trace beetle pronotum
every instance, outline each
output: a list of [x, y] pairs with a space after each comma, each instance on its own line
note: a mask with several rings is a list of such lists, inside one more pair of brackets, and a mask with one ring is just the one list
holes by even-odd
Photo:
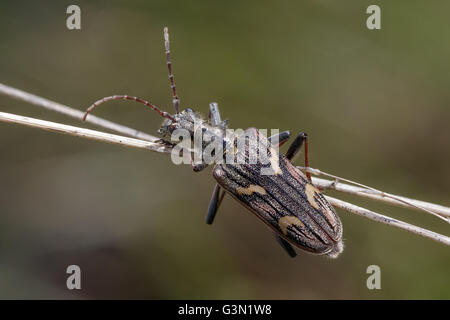
[[[275, 174], [267, 175], [261, 174], [262, 164], [258, 156], [256, 164], [246, 160], [241, 163], [216, 163], [213, 169], [213, 175], [217, 182], [207, 211], [206, 222], [211, 225], [226, 192], [228, 193], [265, 223], [275, 234], [277, 240], [290, 256], [294, 257], [296, 253], [293, 246], [315, 254], [326, 255], [333, 258], [337, 257], [343, 250], [342, 234], [343, 230], [339, 216], [317, 188], [312, 185], [309, 173], [304, 174], [291, 163], [303, 144], [305, 148], [305, 166], [308, 167], [308, 151], [307, 134], [303, 132], [298, 135], [289, 147], [285, 156], [274, 149], [286, 142], [290, 137], [290, 133], [286, 131], [267, 138], [253, 127], [244, 131], [244, 145], [236, 149], [238, 137], [231, 139], [224, 138], [228, 125], [227, 121], [222, 121], [217, 104], [211, 102], [207, 121], [201, 115], [188, 108], [179, 112], [180, 99], [177, 95], [171, 61], [168, 29], [164, 27], [165, 52], [173, 98], [174, 114], [163, 111], [146, 100], [126, 95], [116, 95], [103, 98], [97, 101], [87, 109], [83, 119], [96, 107], [104, 102], [123, 99], [136, 101], [149, 107], [165, 119], [158, 132], [164, 137], [179, 129], [187, 130], [193, 137], [196, 130], [201, 130], [202, 134], [219, 136], [224, 147], [222, 154], [218, 155], [221, 159], [231, 150], [245, 160], [266, 151], [270, 159], [269, 165]], [[200, 171], [207, 167], [209, 163], [203, 162], [192, 162], [193, 170]], [[253, 139], [259, 140], [258, 146], [252, 143]], [[200, 123], [199, 129], [195, 129], [194, 123]], [[173, 144], [165, 140], [161, 142]]]

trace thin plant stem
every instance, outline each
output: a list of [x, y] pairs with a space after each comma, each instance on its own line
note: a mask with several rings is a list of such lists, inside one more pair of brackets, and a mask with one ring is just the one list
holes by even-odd
[[[127, 127], [122, 126], [94, 116], [89, 117], [91, 123], [134, 137], [132, 138], [48, 121], [8, 113], [0, 112], [0, 121], [18, 124], [64, 134], [125, 146], [166, 153], [171, 153], [172, 147], [164, 144], [157, 138]], [[316, 168], [300, 168], [316, 175], [326, 175], [335, 179], [332, 181], [313, 177], [313, 183], [321, 189], [332, 189], [387, 203], [425, 211], [434, 214], [447, 221], [450, 216], [450, 208], [418, 200], [389, 194], [355, 182], [325, 173]], [[405, 230], [450, 246], [450, 238], [434, 232], [369, 210], [326, 195], [329, 202], [334, 206], [369, 219]], [[77, 118], [81, 120], [84, 114], [80, 111], [40, 97], [0, 84], [0, 93]], [[354, 184], [358, 187], [345, 184], [340, 181], [344, 181]]]
[[171, 147], [160, 143], [137, 139], [83, 128], [58, 123], [32, 118], [8, 113], [0, 112], [0, 121], [2, 122], [13, 123], [41, 129], [48, 131], [70, 135], [89, 139], [104, 142], [125, 146], [143, 149], [165, 153], [170, 153], [172, 149]]
[[[0, 94], [44, 108], [69, 116], [76, 119], [82, 120], [85, 112], [73, 108], [38, 96], [12, 87], [0, 83]], [[137, 130], [101, 118], [93, 115], [90, 115], [86, 120], [86, 122], [125, 135], [138, 139], [156, 142], [159, 138]]]

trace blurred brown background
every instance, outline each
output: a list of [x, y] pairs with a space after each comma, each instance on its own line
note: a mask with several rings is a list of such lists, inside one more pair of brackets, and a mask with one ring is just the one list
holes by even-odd
[[[450, 46], [449, 1], [315, 1], [76, 1], [82, 11], [82, 31], [69, 31], [66, 27], [66, 8], [73, 2], [55, 1], [1, 1], [0, 6], [0, 82], [83, 110], [101, 96], [127, 94], [143, 97], [171, 112], [171, 99], [163, 51], [162, 28], [169, 25], [175, 77], [182, 104], [206, 113], [210, 102], [216, 100], [232, 128], [256, 127], [309, 132], [312, 166], [383, 190], [449, 206], [450, 180]], [[189, 167], [172, 165], [168, 156], [75, 138], [9, 124], [0, 124], [0, 298], [177, 298], [181, 299], [252, 298], [272, 299], [345, 298], [379, 299], [450, 298], [450, 262], [449, 247], [339, 210], [344, 225], [345, 251], [337, 261], [301, 253], [291, 260], [276, 243], [264, 225], [231, 198], [226, 198], [213, 226], [203, 223], [214, 182], [210, 169], [196, 175]], [[118, 101], [96, 111], [99, 116], [154, 134], [162, 119], [138, 104]], [[448, 234], [448, 226], [426, 214], [340, 196], [371, 209]], [[82, 126], [81, 122], [0, 95], [0, 111]], [[66, 266], [76, 264], [82, 268], [82, 291], [66, 290]], [[371, 4], [381, 5], [382, 30], [370, 32], [366, 27], [366, 7]], [[366, 287], [366, 267], [372, 264], [381, 266], [382, 290], [369, 291]]]

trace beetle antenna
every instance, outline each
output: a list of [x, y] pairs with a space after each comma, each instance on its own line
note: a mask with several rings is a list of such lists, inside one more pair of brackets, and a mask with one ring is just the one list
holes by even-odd
[[172, 71], [172, 65], [170, 55], [170, 48], [169, 35], [168, 28], [164, 26], [164, 33], [165, 49], [166, 61], [168, 69], [170, 83], [173, 96], [173, 105], [176, 112], [177, 113], [179, 113], [179, 106], [180, 100], [178, 96], [177, 97], [176, 89], [173, 72]]
[[135, 101], [139, 103], [141, 103], [149, 107], [163, 117], [168, 119], [174, 122], [176, 121], [173, 116], [166, 112], [161, 110], [157, 107], [147, 101], [133, 96], [123, 95], [113, 95], [115, 96], [111, 96], [105, 97], [97, 101], [90, 106], [86, 111], [84, 115], [82, 120], [85, 121], [88, 114], [95, 108], [101, 104], [109, 101], [118, 100], [130, 100]]

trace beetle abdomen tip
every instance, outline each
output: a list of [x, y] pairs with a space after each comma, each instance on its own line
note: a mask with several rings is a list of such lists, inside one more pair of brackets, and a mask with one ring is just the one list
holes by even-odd
[[340, 239], [335, 245], [333, 249], [328, 253], [327, 252], [327, 256], [334, 259], [338, 257], [343, 251], [344, 249], [344, 245], [342, 239]]

